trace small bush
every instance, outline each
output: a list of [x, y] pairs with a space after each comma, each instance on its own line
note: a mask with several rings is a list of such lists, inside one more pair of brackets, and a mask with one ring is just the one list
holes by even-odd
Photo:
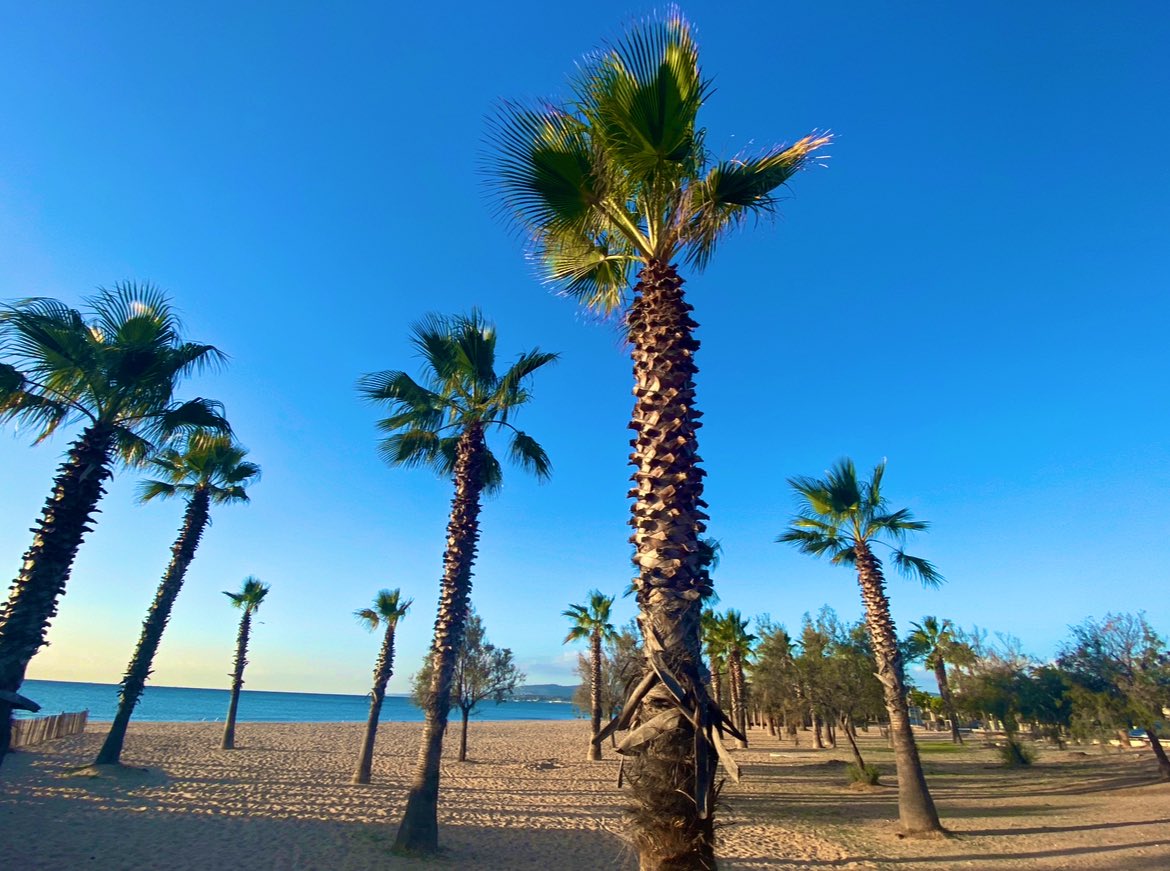
[[1013, 739], [1009, 739], [1005, 744], [996, 746], [1002, 761], [1007, 767], [1023, 767], [1030, 766], [1035, 760], [1035, 753], [1034, 749]]
[[876, 765], [866, 763], [863, 770], [855, 763], [849, 763], [846, 768], [847, 779], [850, 784], [879, 785], [879, 770]]

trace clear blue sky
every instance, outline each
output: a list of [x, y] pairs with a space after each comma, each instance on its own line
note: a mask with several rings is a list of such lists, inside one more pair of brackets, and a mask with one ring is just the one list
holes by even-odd
[[[170, 290], [195, 339], [216, 343], [232, 357], [230, 369], [187, 390], [224, 400], [239, 436], [266, 472], [249, 506], [219, 509], [190, 574], [157, 660], [156, 683], [223, 686], [237, 619], [221, 593], [252, 573], [273, 585], [254, 635], [249, 688], [365, 692], [377, 644], [351, 618], [383, 586], [400, 586], [417, 604], [402, 626], [394, 690], [403, 691], [431, 635], [450, 485], [420, 471], [388, 470], [374, 455], [376, 411], [356, 399], [354, 380], [367, 370], [412, 368], [407, 325], [424, 313], [483, 308], [498, 324], [505, 354], [539, 345], [563, 356], [540, 380], [522, 425], [545, 443], [557, 470], [543, 487], [512, 471], [501, 496], [485, 506], [474, 597], [494, 642], [512, 647], [533, 681], [572, 681], [562, 610], [594, 587], [617, 594], [628, 582], [626, 467], [631, 374], [618, 334], [537, 284], [516, 240], [493, 218], [479, 169], [485, 118], [497, 99], [559, 94], [576, 59], [646, 6], [591, 4], [198, 4], [0, 2], [0, 299], [44, 294], [72, 302], [120, 279], [151, 280]], [[715, 89], [703, 119], [713, 150], [728, 155], [830, 127], [837, 135], [829, 165], [796, 178], [780, 219], [731, 238], [706, 274], [688, 280], [701, 338], [699, 390], [712, 529], [726, 549], [716, 580], [724, 605], [796, 624], [827, 601], [849, 620], [861, 615], [854, 577], [771, 543], [793, 508], [784, 479], [821, 471], [844, 454], [866, 467], [887, 456], [889, 496], [936, 524], [916, 545], [949, 579], [937, 592], [891, 578], [894, 615], [901, 628], [929, 613], [1014, 634], [1035, 654], [1049, 657], [1070, 623], [1110, 610], [1144, 610], [1163, 633], [1170, 631], [1167, 561], [1168, 436], [1166, 331], [1170, 313], [1169, 11], [1164, 3], [805, 4], [687, 3]], [[125, 665], [180, 521], [182, 504], [133, 505], [134, 474], [121, 473], [106, 498], [32, 677], [116, 682]], [[35, 448], [9, 427], [0, 436], [0, 567], [12, 578], [68, 438]]]

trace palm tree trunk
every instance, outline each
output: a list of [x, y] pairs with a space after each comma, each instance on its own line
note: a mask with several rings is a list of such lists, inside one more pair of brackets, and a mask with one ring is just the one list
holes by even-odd
[[943, 831], [933, 800], [928, 789], [909, 721], [903, 665], [887, 597], [880, 563], [863, 541], [854, 547], [859, 584], [865, 609], [866, 624], [877, 666], [877, 676], [882, 686], [885, 704], [890, 722], [890, 740], [894, 750], [899, 792], [899, 817], [902, 830], [906, 835], [924, 835]]
[[722, 708], [723, 704], [722, 697], [722, 677], [721, 672], [713, 667], [710, 682], [712, 690], [713, 700], [718, 707]]
[[[0, 609], [0, 690], [16, 693], [22, 685], [28, 663], [43, 644], [49, 622], [56, 613], [58, 598], [64, 594], [74, 560], [99, 501], [105, 492], [104, 481], [112, 475], [109, 469], [113, 451], [113, 430], [107, 426], [90, 425], [71, 446], [66, 461], [60, 466], [51, 492], [33, 529], [33, 542], [24, 555], [19, 573], [11, 586], [7, 602]], [[0, 700], [0, 764], [8, 752], [11, 738], [11, 704]]]
[[246, 656], [250, 630], [251, 616], [251, 608], [245, 608], [241, 618], [237, 641], [237, 646], [233, 671], [230, 701], [221, 747], [226, 750], [234, 749], [234, 739], [238, 702], [243, 683], [243, 674], [247, 661]]
[[960, 731], [958, 717], [955, 706], [953, 696], [950, 690], [945, 661], [940, 658], [934, 666], [935, 675], [943, 705], [944, 710], [951, 723], [952, 742], [960, 745], [964, 743]]
[[589, 761], [596, 761], [601, 759], [601, 749], [598, 737], [601, 726], [602, 651], [601, 636], [599, 630], [593, 630], [591, 637], [591, 737], [588, 757]]
[[[743, 697], [742, 664], [739, 652], [732, 649], [728, 659], [728, 672], [732, 710], [732, 720], [740, 731], [746, 735], [745, 701]], [[747, 741], [740, 738], [735, 738], [735, 747], [742, 749], [747, 747]]]
[[1151, 743], [1151, 747], [1158, 762], [1161, 777], [1165, 780], [1170, 780], [1170, 761], [1153, 727], [1146, 728], [1146, 733]]
[[119, 706], [109, 732], [95, 760], [95, 764], [119, 764], [127, 728], [134, 709], [140, 698], [152, 670], [152, 665], [173, 607], [208, 522], [210, 498], [207, 488], [197, 488], [193, 493], [186, 509], [184, 520], [172, 549], [172, 558], [158, 588], [155, 598], [148, 611], [138, 643], [122, 682]]
[[371, 777], [372, 763], [376, 734], [388, 682], [392, 674], [394, 646], [395, 623], [388, 621], [382, 646], [375, 664], [371, 703], [366, 727], [357, 765], [352, 780], [353, 784], [369, 784]]
[[460, 741], [458, 759], [459, 762], [466, 762], [467, 758], [467, 743], [470, 708], [465, 706], [461, 706], [461, 726]]
[[683, 689], [688, 704], [678, 703], [661, 681], [643, 697], [634, 715], [634, 727], [689, 706], [677, 723], [632, 752], [627, 771], [633, 799], [633, 839], [642, 871], [677, 871], [715, 868], [713, 812], [700, 812], [695, 792], [709, 810], [714, 799], [714, 746], [700, 739], [698, 759], [691, 716], [709, 717], [700, 639], [701, 596], [709, 590], [709, 577], [703, 568], [698, 539], [706, 527], [696, 432], [700, 424], [695, 402], [695, 354], [700, 344], [693, 338], [692, 307], [684, 301], [681, 280], [672, 265], [652, 260], [641, 270], [628, 317], [636, 396], [630, 427], [633, 431], [632, 539], [638, 573], [635, 579], [646, 658], [645, 671], [653, 670], [649, 657], [656, 656]]
[[395, 840], [395, 849], [415, 854], [434, 854], [438, 849], [437, 807], [443, 735], [447, 726], [452, 683], [457, 655], [462, 644], [470, 600], [472, 568], [477, 550], [480, 501], [486, 444], [482, 427], [470, 424], [463, 432], [458, 443], [454, 473], [455, 493], [448, 525], [443, 577], [432, 648], [433, 675], [426, 703], [422, 743], [407, 806]]

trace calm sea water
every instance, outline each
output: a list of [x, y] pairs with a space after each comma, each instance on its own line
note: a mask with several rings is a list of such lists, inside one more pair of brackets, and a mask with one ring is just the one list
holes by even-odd
[[[241, 694], [237, 716], [240, 722], [331, 722], [365, 721], [369, 713], [368, 696], [254, 691], [244, 689]], [[229, 690], [156, 686], [148, 685], [134, 713], [135, 721], [177, 722], [220, 721], [225, 717], [229, 699]], [[38, 716], [88, 710], [92, 720], [111, 720], [116, 713], [119, 688], [115, 685], [72, 682], [29, 680], [22, 685], [21, 694], [42, 705]], [[497, 705], [488, 700], [472, 716], [485, 721], [574, 719], [577, 710], [569, 703], [510, 701]], [[422, 712], [406, 696], [387, 696], [381, 714], [381, 721], [420, 722], [423, 718]]]

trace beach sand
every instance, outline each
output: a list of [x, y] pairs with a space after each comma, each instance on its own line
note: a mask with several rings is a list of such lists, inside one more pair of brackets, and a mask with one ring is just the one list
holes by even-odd
[[[70, 771], [93, 760], [106, 728], [93, 722], [86, 733], [11, 755], [0, 770], [0, 839], [5, 867], [16, 869], [321, 869], [325, 871], [443, 868], [560, 871], [636, 868], [636, 860], [623, 838], [623, 793], [616, 789], [618, 762], [610, 751], [600, 764], [583, 761], [589, 728], [584, 721], [471, 723], [468, 763], [444, 760], [440, 814], [442, 858], [425, 862], [389, 854], [416, 757], [420, 724], [386, 723], [379, 730], [373, 781], [368, 787], [349, 784], [362, 724], [239, 724], [236, 751], [218, 750], [220, 727], [215, 724], [132, 724], [122, 759], [131, 769], [92, 778]], [[896, 791], [891, 785], [860, 792], [844, 786], [846, 750], [816, 751], [753, 732], [753, 748], [733, 752], [745, 769], [741, 785], [727, 784], [719, 814], [721, 869], [895, 868], [905, 871], [976, 869], [1116, 869], [1162, 871], [1170, 867], [1170, 784], [1159, 784], [1148, 753], [1046, 751], [1031, 770], [1008, 771], [995, 764], [993, 751], [974, 747], [957, 752], [940, 736], [923, 736], [926, 770], [944, 821], [957, 835], [947, 840], [902, 840], [895, 836]], [[893, 783], [892, 757], [876, 733], [863, 737], [863, 749]], [[446, 750], [453, 751], [458, 736], [449, 731]]]

